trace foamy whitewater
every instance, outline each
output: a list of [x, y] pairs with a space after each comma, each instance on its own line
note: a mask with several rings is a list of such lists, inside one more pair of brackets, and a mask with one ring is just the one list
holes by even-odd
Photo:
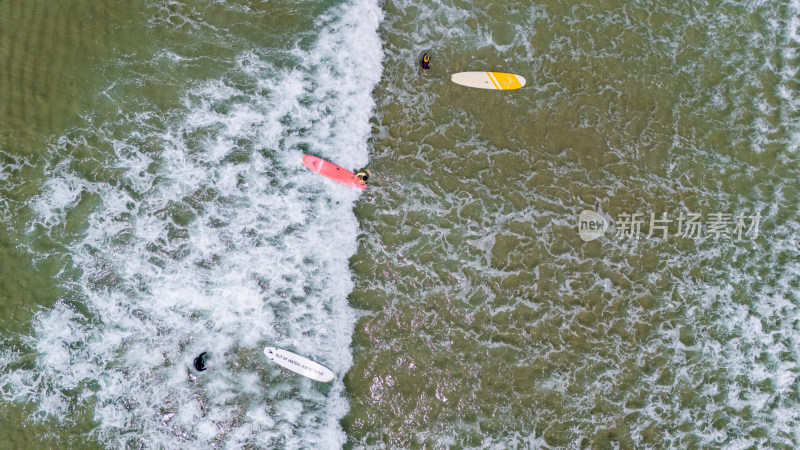
[[[289, 69], [272, 64], [269, 52], [246, 51], [238, 57], [235, 72], [186, 90], [182, 110], [167, 112], [121, 104], [117, 122], [94, 123], [64, 136], [51, 149], [53, 164], [47, 171], [49, 178], [33, 206], [39, 217], [28, 225], [54, 236], [75, 235], [65, 250], [72, 263], [62, 274], [68, 293], [52, 309], [39, 312], [26, 343], [36, 354], [33, 367], [21, 363], [25, 355], [9, 349], [0, 354], [0, 383], [3, 400], [36, 404], [35, 419], [71, 422], [86, 413], [97, 423], [92, 432], [101, 443], [114, 447], [177, 447], [340, 448], [346, 438], [338, 422], [348, 411], [342, 378], [352, 363], [350, 344], [355, 316], [346, 299], [352, 288], [347, 259], [355, 252], [358, 224], [351, 208], [360, 194], [309, 172], [301, 163], [303, 153], [312, 153], [353, 170], [368, 164], [367, 138], [373, 105], [371, 92], [381, 75], [381, 45], [376, 31], [383, 14], [374, 0], [356, 0], [331, 9], [315, 21], [318, 35], [308, 49], [297, 47], [279, 56], [293, 61]], [[338, 376], [329, 386], [287, 372], [264, 358], [262, 349], [269, 345], [288, 349], [326, 365]], [[98, 171], [79, 170], [87, 153], [105, 157]], [[191, 361], [203, 350], [209, 353], [207, 372], [194, 372]], [[179, 56], [167, 51], [157, 54], [153, 63], [184, 63]], [[87, 211], [87, 226], [72, 228], [78, 211]], [[102, 95], [115, 101], [115, 82]], [[115, 130], [128, 121], [129, 134]]]

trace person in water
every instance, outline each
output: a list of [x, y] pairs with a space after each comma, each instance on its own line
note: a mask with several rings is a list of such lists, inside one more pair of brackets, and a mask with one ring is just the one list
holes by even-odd
[[193, 363], [196, 370], [201, 372], [207, 370], [205, 366], [204, 360], [204, 356], [208, 352], [202, 352], [199, 356], [195, 358]]
[[429, 69], [430, 55], [427, 53], [425, 53], [420, 61], [420, 64], [423, 69], [427, 71]]
[[366, 183], [369, 178], [372, 172], [368, 169], [364, 170], [366, 171], [359, 172], [355, 175], [356, 179], [356, 181], [360, 184], [366, 184]]

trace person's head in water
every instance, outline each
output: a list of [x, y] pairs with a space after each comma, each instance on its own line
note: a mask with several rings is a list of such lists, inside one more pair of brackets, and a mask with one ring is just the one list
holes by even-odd
[[421, 67], [425, 70], [429, 70], [430, 55], [427, 53], [425, 53], [420, 61]]
[[367, 170], [357, 173], [356, 176], [361, 182], [366, 182], [369, 178], [371, 174], [371, 172], [368, 168]]
[[199, 356], [195, 358], [193, 363], [196, 370], [201, 372], [207, 370], [205, 366], [204, 359], [204, 355], [208, 352], [202, 352]]

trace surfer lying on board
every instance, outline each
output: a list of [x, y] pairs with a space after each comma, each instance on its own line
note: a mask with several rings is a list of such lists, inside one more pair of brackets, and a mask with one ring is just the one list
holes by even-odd
[[427, 53], [425, 53], [420, 61], [420, 64], [423, 69], [427, 71], [429, 69], [430, 55]]
[[355, 176], [357, 183], [366, 185], [366, 183], [369, 178], [372, 172], [368, 169], [364, 170], [366, 171], [358, 172]]

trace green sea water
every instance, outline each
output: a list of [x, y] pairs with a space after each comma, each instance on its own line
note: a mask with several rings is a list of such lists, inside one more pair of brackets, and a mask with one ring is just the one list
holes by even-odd
[[[136, 38], [135, 19], [144, 11], [141, 3], [67, 1], [56, 3], [39, 1], [25, 2], [10, 1], [0, 3], [0, 154], [2, 158], [2, 222], [0, 229], [2, 276], [0, 283], [0, 325], [6, 345], [21, 345], [20, 335], [30, 331], [33, 315], [41, 309], [51, 307], [69, 288], [59, 283], [58, 274], [69, 265], [68, 256], [61, 254], [62, 244], [52, 239], [41, 230], [25, 228], [33, 214], [27, 206], [39, 192], [45, 180], [46, 155], [50, 142], [83, 122], [81, 118], [95, 114], [102, 116], [108, 106], [95, 95], [114, 72], [108, 69], [109, 61], [120, 56], [122, 47], [132, 52], [144, 50]], [[6, 448], [96, 447], [96, 443], [82, 435], [92, 429], [91, 415], [82, 413], [68, 428], [54, 419], [33, 420], [36, 407], [4, 403], [0, 409], [0, 431]], [[23, 357], [23, 365], [34, 368], [34, 352]], [[66, 234], [75, 233], [83, 224], [75, 223], [61, 231]], [[76, 223], [81, 221], [80, 212], [76, 211]]]
[[[98, 196], [85, 192], [53, 230], [35, 224], [38, 213], [30, 208], [32, 202], [49, 194], [45, 186], [57, 166], [63, 166], [92, 182], [122, 183], [122, 172], [115, 165], [113, 142], [132, 135], [152, 133], [164, 129], [169, 111], [179, 108], [187, 89], [220, 77], [234, 63], [233, 56], [254, 45], [268, 49], [282, 42], [287, 29], [310, 27], [325, 5], [249, 5], [245, 2], [230, 7], [206, 2], [76, 1], [56, 3], [41, 1], [9, 1], [0, 3], [0, 147], [2, 192], [0, 196], [0, 279], [0, 323], [5, 349], [19, 352], [17, 368], [38, 371], [35, 346], [28, 339], [35, 314], [50, 309], [59, 299], [83, 296], [76, 280], [82, 268], [75, 265], [66, 246], [86, 233], [89, 215], [98, 207]], [[4, 448], [90, 448], [103, 446], [90, 435], [97, 424], [92, 408], [72, 404], [70, 418], [42, 414], [34, 402], [15, 402], [0, 405], [0, 434]], [[146, 136], [135, 144], [151, 155], [159, 152], [157, 139]], [[96, 280], [100, 287], [120, 284], [109, 274]], [[84, 141], [85, 133], [96, 124], [103, 131]], [[66, 390], [64, 395], [79, 398], [80, 389]], [[236, 31], [232, 33], [207, 32], [217, 28]], [[158, 54], [180, 54], [178, 61]], [[151, 117], [138, 120], [143, 108]]]
[[[371, 93], [375, 105], [366, 142], [373, 178], [353, 208], [359, 225], [356, 254], [348, 261], [354, 284], [347, 300], [358, 316], [351, 342], [352, 365], [343, 377], [348, 410], [340, 422], [346, 448], [590, 448], [796, 447], [800, 441], [798, 378], [800, 258], [798, 84], [798, 5], [785, 2], [513, 2], [449, 1], [440, 3], [399, 0], [379, 3], [384, 16], [377, 30], [383, 50], [382, 77]], [[122, 174], [115, 142], [125, 141], [153, 160], [142, 172], [166, 179], [158, 160], [174, 124], [210, 102], [210, 112], [226, 117], [249, 98], [277, 96], [271, 80], [253, 81], [239, 57], [252, 51], [271, 63], [276, 76], [314, 54], [321, 14], [336, 14], [333, 2], [71, 2], [13, 1], [0, 2], [0, 316], [3, 344], [18, 352], [0, 389], [8, 393], [18, 371], [38, 373], [45, 350], [33, 331], [34, 316], [66, 299], [77, 311], [94, 310], [88, 291], [114, 290], [128, 281], [116, 271], [98, 272], [85, 287], [74, 249], [88, 233], [104, 195], [87, 189], [50, 227], [41, 226], [41, 210], [30, 205], [57, 197], [48, 187], [60, 165], [78, 179], [119, 188], [137, 201], [148, 197]], [[0, 434], [12, 448], [116, 446], [108, 434], [97, 435], [100, 405], [80, 400], [88, 387], [65, 388], [57, 383], [41, 385], [74, 400], [60, 417], [42, 414], [36, 401], [0, 405]], [[234, 203], [231, 194], [208, 188], [153, 214], [173, 221], [161, 256], [180, 262], [191, 232], [193, 217]], [[296, 125], [288, 112], [274, 147], [242, 132], [225, 164], [245, 164], [255, 159], [246, 154], [281, 155], [284, 140], [329, 133], [318, 123]], [[517, 73], [529, 80], [525, 88], [508, 92], [473, 90], [450, 83], [450, 73], [486, 69]], [[223, 127], [214, 124], [175, 133], [187, 141], [187, 160], [211, 146]], [[611, 226], [604, 236], [589, 242], [580, 239], [578, 217], [583, 210], [598, 212]], [[127, 440], [128, 444], [145, 448], [202, 442], [221, 447], [226, 442], [173, 433], [174, 441]], [[679, 216], [701, 214], [701, 236], [680, 236]], [[288, 384], [263, 401], [268, 404], [304, 396], [304, 385]], [[275, 155], [278, 176], [269, 185], [291, 190], [291, 168]], [[221, 418], [204, 402], [201, 417], [211, 417], [225, 433], [245, 420]], [[642, 233], [635, 238], [624, 234], [624, 214], [642, 214]], [[759, 228], [736, 238], [737, 216], [760, 217]], [[186, 93], [219, 80], [236, 95]], [[727, 235], [708, 234], [715, 214], [728, 214]], [[229, 357], [237, 364], [259, 355], [241, 342]], [[651, 214], [669, 221], [667, 238], [658, 230], [649, 237]], [[347, 113], [331, 109], [331, 136], [351, 131], [334, 121]], [[432, 55], [432, 69], [424, 73], [416, 62], [425, 51]], [[312, 97], [300, 97], [294, 115], [303, 115]], [[309, 421], [291, 425], [288, 436], [302, 435]], [[151, 412], [168, 429], [169, 408]], [[310, 334], [307, 321], [281, 326]], [[321, 266], [305, 261], [300, 272], [318, 274]], [[279, 308], [304, 307], [297, 294]], [[118, 434], [145, 435], [129, 423]], [[98, 258], [126, 247], [97, 248]], [[264, 288], [267, 303], [284, 291]], [[277, 447], [302, 448], [287, 437]], [[193, 342], [177, 328], [181, 347]], [[291, 225], [280, 236], [289, 236], [304, 225]], [[278, 424], [284, 412], [266, 409]], [[134, 385], [146, 392], [153, 380]], [[227, 253], [208, 257], [208, 267]], [[302, 288], [311, 297], [317, 287]]]
[[[376, 188], [356, 207], [364, 231], [352, 265], [357, 281], [352, 303], [373, 313], [359, 321], [354, 339], [355, 364], [348, 376], [353, 402], [345, 423], [353, 446], [517, 448], [539, 447], [678, 448], [763, 445], [790, 448], [797, 444], [797, 319], [798, 256], [797, 73], [796, 10], [777, 3], [584, 2], [430, 3], [392, 1], [384, 3], [385, 76], [374, 92], [379, 105], [373, 124], [373, 169], [380, 174]], [[681, 213], [699, 213], [709, 223], [716, 213], [762, 217], [759, 236], [680, 237], [677, 219]], [[514, 92], [470, 90], [448, 82], [449, 73], [485, 69], [517, 73], [529, 80], [529, 86]], [[619, 222], [600, 239], [585, 243], [578, 235], [578, 217], [583, 210], [597, 211], [613, 222], [624, 214], [642, 214], [642, 234], [632, 239]], [[671, 219], [668, 239], [658, 230], [648, 239], [650, 214]], [[432, 70], [424, 74], [415, 63], [424, 51], [433, 54]]]

